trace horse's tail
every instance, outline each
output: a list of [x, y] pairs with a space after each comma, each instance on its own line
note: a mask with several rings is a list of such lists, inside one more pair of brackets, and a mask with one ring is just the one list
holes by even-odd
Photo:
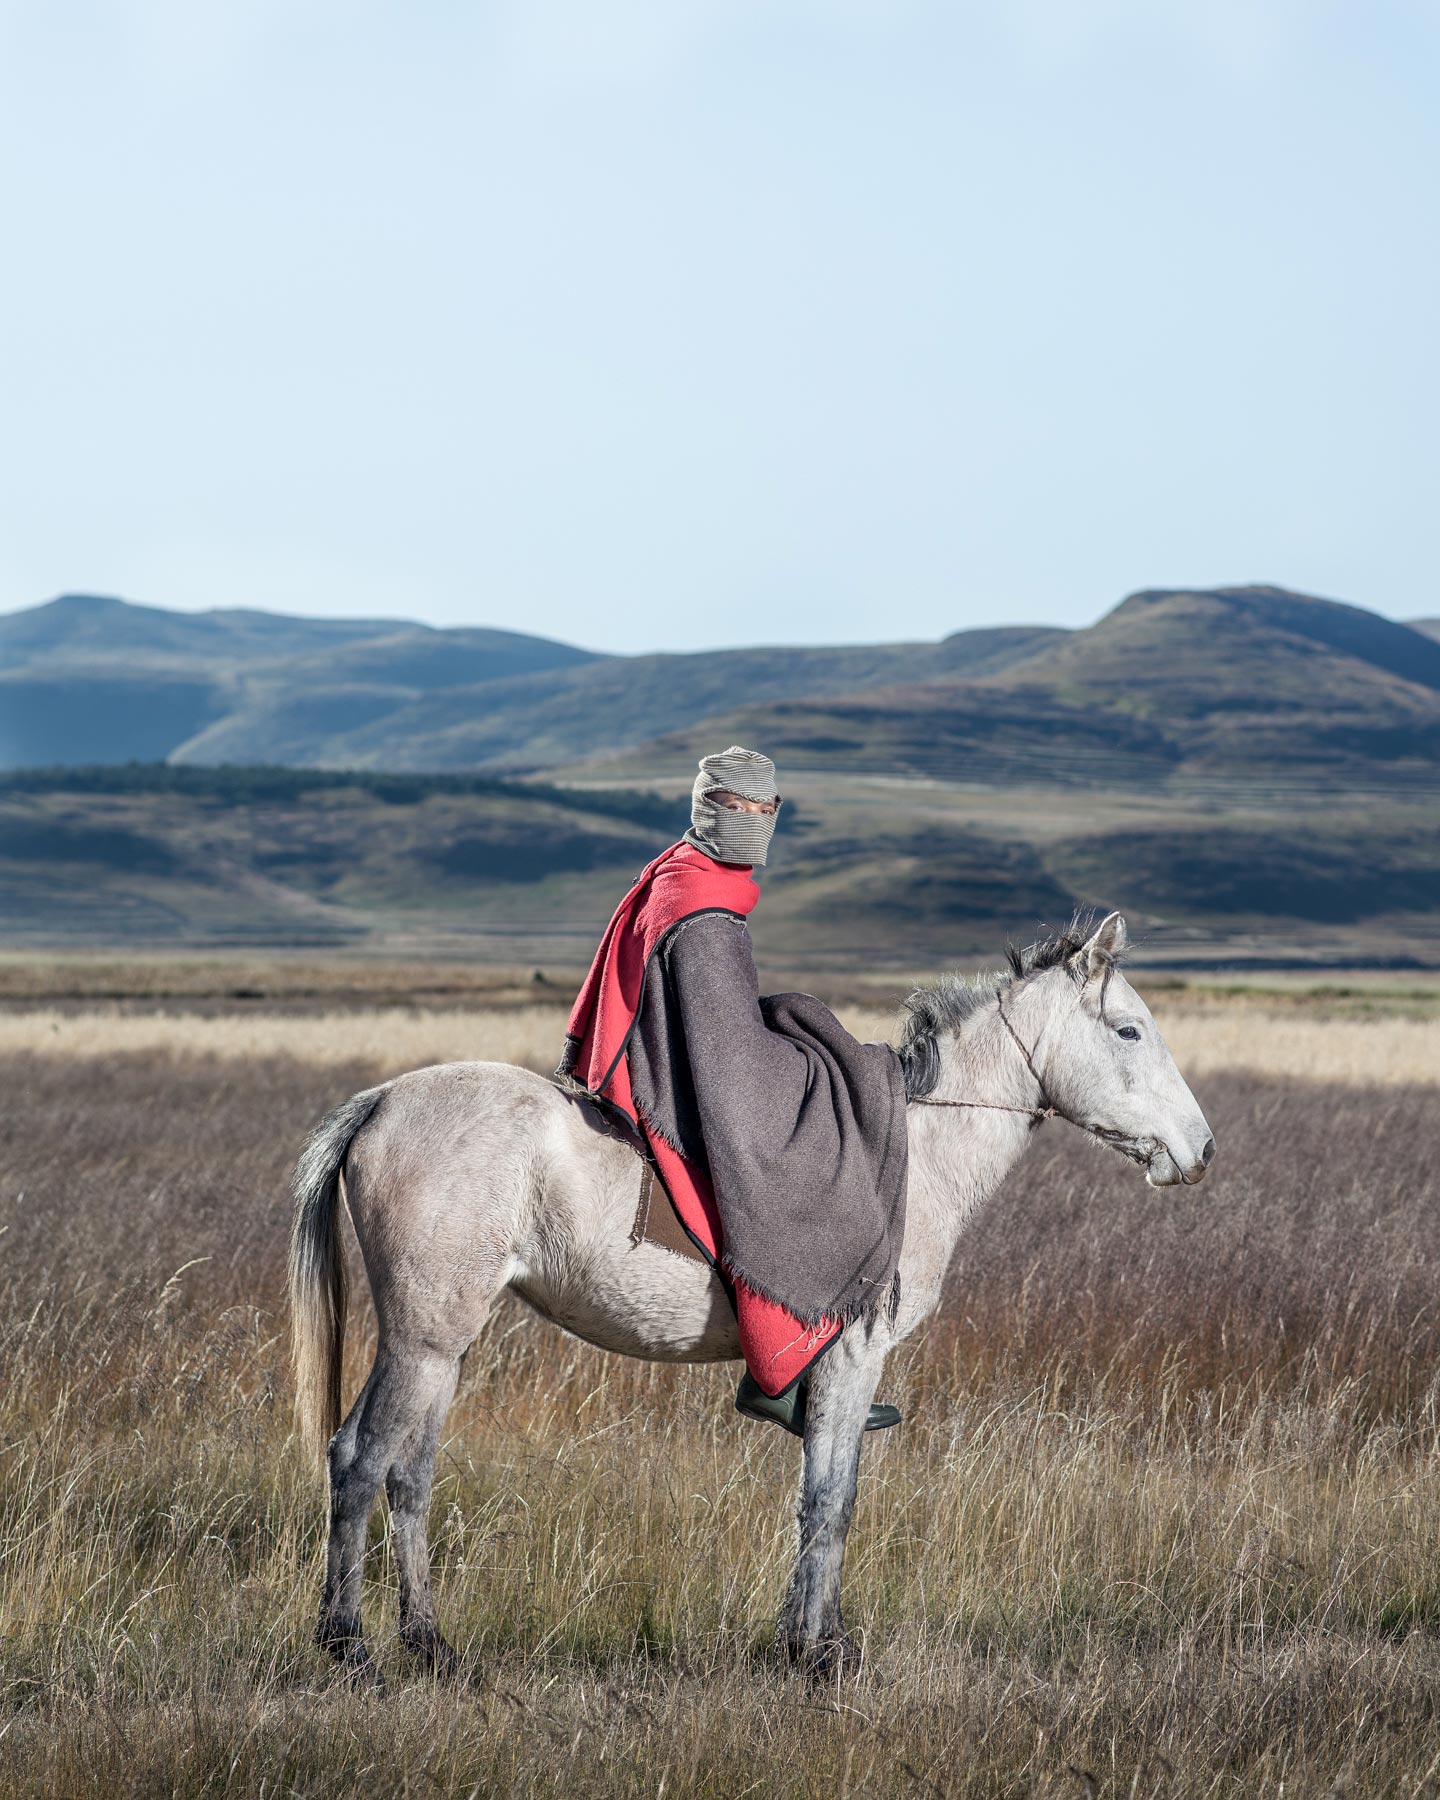
[[294, 1212], [289, 1261], [289, 1285], [296, 1384], [296, 1413], [305, 1437], [322, 1453], [339, 1426], [347, 1291], [338, 1213], [343, 1164], [352, 1140], [374, 1112], [385, 1090], [381, 1087], [358, 1093], [323, 1119], [304, 1146], [293, 1177]]

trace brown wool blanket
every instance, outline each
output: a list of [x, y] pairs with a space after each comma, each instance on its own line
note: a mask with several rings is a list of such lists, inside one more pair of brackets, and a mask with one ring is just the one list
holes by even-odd
[[858, 1043], [819, 1001], [803, 993], [761, 997], [747, 926], [729, 913], [698, 914], [673, 929], [652, 958], [628, 1051], [633, 1097], [653, 1129], [710, 1175], [723, 1229], [723, 1267], [810, 1326], [827, 1317], [856, 1318], [892, 1304], [904, 1228], [907, 1157], [904, 1087], [897, 1056], [887, 1045]]

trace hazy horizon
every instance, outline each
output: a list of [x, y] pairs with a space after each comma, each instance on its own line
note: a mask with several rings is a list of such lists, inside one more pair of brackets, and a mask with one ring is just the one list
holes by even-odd
[[[71, 587], [37, 602], [15, 606], [0, 606], [0, 617], [7, 617], [61, 600], [77, 598], [113, 601], [143, 609], [194, 615], [233, 612], [250, 613], [282, 618], [330, 619], [337, 622], [376, 621], [441, 630], [479, 629], [517, 632], [521, 635], [556, 638], [559, 634], [538, 628], [526, 629], [514, 623], [484, 618], [435, 621], [417, 613], [409, 616], [383, 612], [351, 612], [244, 605], [159, 605], [131, 596]], [[602, 654], [690, 654], [732, 648], [832, 647], [882, 645], [900, 641], [893, 637], [878, 636], [867, 638], [821, 639], [797, 638], [691, 645], [680, 648], [663, 645], [606, 650]], [[1036, 619], [987, 621], [956, 627], [957, 631], [992, 628], [1025, 627], [1054, 628], [1054, 622]], [[597, 650], [597, 646], [566, 638], [558, 639], [580, 649]], [[943, 631], [934, 641], [951, 634]]]
[[[453, 619], [441, 624], [418, 615], [328, 611], [250, 606], [158, 606], [129, 596], [71, 588], [30, 606], [0, 607], [0, 618], [69, 598], [95, 599], [148, 609], [197, 615], [231, 612], [352, 622], [373, 621], [441, 630], [470, 629], [507, 631], [565, 642], [575, 648], [611, 655], [697, 654], [728, 649], [765, 649], [881, 646], [906, 641], [937, 642], [953, 633], [943, 631], [934, 638], [906, 639], [903, 635], [839, 638], [775, 638], [674, 647], [663, 645], [603, 650], [598, 646], [559, 636], [556, 632], [487, 619]], [[1062, 625], [1054, 620], [1027, 618], [973, 622], [953, 628], [955, 632], [1004, 628], [1083, 629], [1095, 623], [1128, 596], [1122, 595], [1092, 619]], [[1219, 588], [1268, 587], [1281, 588], [1286, 584], [1267, 582], [1214, 584]], [[1404, 625], [1427, 619], [1425, 614], [1401, 615], [1380, 614]], [[1337, 595], [1308, 596], [1363, 607], [1365, 603]], [[1198, 590], [1198, 584], [1175, 584], [1180, 591]], [[1146, 584], [1152, 589], [1165, 584]]]

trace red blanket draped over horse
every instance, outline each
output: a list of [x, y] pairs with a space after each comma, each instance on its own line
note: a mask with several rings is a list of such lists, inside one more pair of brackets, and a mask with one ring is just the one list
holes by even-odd
[[643, 999], [647, 968], [668, 933], [683, 921], [703, 912], [724, 912], [743, 919], [755, 906], [760, 892], [748, 868], [718, 863], [684, 840], [664, 852], [642, 871], [611, 919], [570, 1015], [565, 1069], [588, 1090], [618, 1106], [642, 1132], [659, 1175], [687, 1232], [724, 1275], [736, 1311], [742, 1353], [754, 1379], [772, 1397], [786, 1391], [842, 1329], [838, 1320], [808, 1327], [779, 1305], [754, 1292], [725, 1269], [722, 1213], [708, 1175], [648, 1125], [633, 1096], [626, 1048]]

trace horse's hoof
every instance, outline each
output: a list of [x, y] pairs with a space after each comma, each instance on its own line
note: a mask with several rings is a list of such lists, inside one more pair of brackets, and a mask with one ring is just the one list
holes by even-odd
[[385, 1692], [385, 1680], [380, 1668], [363, 1643], [343, 1651], [331, 1651], [340, 1665], [339, 1675], [351, 1689], [357, 1692], [381, 1695]]
[[382, 1672], [371, 1656], [362, 1636], [354, 1632], [332, 1628], [322, 1621], [316, 1626], [315, 1643], [337, 1662], [350, 1686], [361, 1691], [383, 1693], [385, 1684]]
[[813, 1687], [832, 1685], [859, 1675], [863, 1662], [863, 1651], [850, 1635], [842, 1631], [822, 1639], [803, 1641], [788, 1638], [780, 1645], [788, 1659]]
[[386, 1690], [385, 1679], [379, 1667], [366, 1651], [360, 1657], [346, 1661], [346, 1674], [349, 1684], [355, 1691], [383, 1696]]
[[457, 1651], [437, 1631], [422, 1635], [408, 1636], [401, 1634], [401, 1647], [422, 1673], [429, 1674], [438, 1682], [452, 1682], [460, 1680], [464, 1673], [464, 1666]]

